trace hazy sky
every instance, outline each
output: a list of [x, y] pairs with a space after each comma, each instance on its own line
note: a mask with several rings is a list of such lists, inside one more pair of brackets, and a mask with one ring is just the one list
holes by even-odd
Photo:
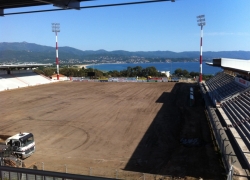
[[[200, 28], [197, 24], [197, 15], [204, 14], [206, 19], [206, 26], [204, 26], [203, 51], [218, 51], [239, 50], [250, 51], [250, 0], [178, 0], [175, 2], [164, 2], [136, 5], [88, 9], [59, 11], [16, 15], [10, 15], [0, 18], [0, 42], [22, 42], [24, 41], [49, 46], [55, 46], [55, 34], [52, 32], [51, 23], [56, 22], [60, 23], [61, 27], [61, 31], [58, 35], [58, 44], [60, 50], [60, 46], [68, 46], [83, 50], [93, 50], [104, 49], [109, 51], [114, 50], [143, 51], [168, 50], [177, 52], [188, 51], [199, 51], [200, 32]], [[81, 6], [126, 2], [134, 1], [132, 0], [97, 0], [93, 2], [81, 3]], [[55, 8], [53, 6], [37, 7], [5, 10], [5, 13], [16, 11], [37, 10], [44, 8], [49, 9]]]

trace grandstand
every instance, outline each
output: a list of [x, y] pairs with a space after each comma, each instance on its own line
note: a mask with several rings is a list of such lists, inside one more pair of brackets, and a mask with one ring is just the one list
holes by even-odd
[[47, 84], [53, 82], [52, 80], [44, 76], [34, 73], [31, 69], [36, 67], [49, 65], [51, 64], [18, 64], [14, 65], [1, 65], [0, 68], [0, 91], [8, 90], [26, 87], [31, 86], [39, 85], [43, 84]]
[[[249, 177], [250, 163], [250, 93], [250, 60], [243, 60], [233, 59], [222, 58], [218, 59], [213, 59], [213, 63], [208, 63], [208, 65], [221, 67], [224, 71], [217, 74], [207, 81], [200, 84], [201, 89], [203, 93], [207, 109], [212, 115], [210, 119], [217, 142], [223, 156], [225, 166], [229, 169], [233, 165], [239, 172], [239, 174]], [[236, 158], [233, 162], [228, 162], [229, 154], [235, 154]], [[232, 147], [232, 151], [225, 150], [228, 146]], [[224, 140], [230, 142], [230, 144], [225, 145]], [[208, 106], [210, 102], [213, 106]], [[205, 96], [209, 99], [207, 102]], [[215, 127], [217, 126], [221, 126], [221, 128]], [[222, 138], [222, 134], [226, 135]]]
[[[217, 74], [212, 78], [207, 81], [200, 84], [201, 89], [203, 93], [212, 127], [218, 146], [221, 151], [222, 157], [225, 166], [229, 171], [233, 164], [233, 166], [238, 175], [250, 177], [250, 131], [250, 75], [249, 77], [250, 67], [248, 64], [250, 61], [233, 59], [214, 59], [212, 63], [208, 65], [223, 67], [224, 71]], [[22, 68], [16, 71], [16, 67], [12, 69], [4, 69], [0, 71], [0, 91], [37, 85], [50, 83], [54, 81], [38, 74], [29, 69]], [[110, 82], [138, 82], [136, 78], [114, 78], [106, 80]], [[72, 81], [89, 81], [89, 79], [77, 78], [72, 78]], [[235, 65], [237, 61], [240, 61], [239, 65], [243, 66], [244, 68]], [[193, 89], [190, 87], [190, 95], [193, 95]], [[163, 79], [162, 79], [158, 82], [163, 82]], [[192, 101], [190, 101], [190, 105], [192, 105]]]

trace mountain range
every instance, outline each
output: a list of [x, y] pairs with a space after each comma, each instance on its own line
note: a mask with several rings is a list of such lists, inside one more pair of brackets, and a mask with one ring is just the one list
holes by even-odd
[[[188, 58], [199, 59], [200, 53], [199, 51], [186, 51], [182, 52], [164, 51], [139, 51], [133, 52], [121, 50], [110, 51], [102, 50], [95, 50], [97, 51], [89, 50], [84, 51], [71, 47], [64, 46], [66, 47], [59, 47], [59, 59], [62, 60], [77, 59], [81, 61], [93, 59], [100, 59], [100, 57], [107, 56], [115, 58], [126, 58], [133, 57], [138, 56], [136, 57], [153, 58], [169, 58], [167, 59], [176, 58]], [[0, 42], [0, 62], [11, 62], [9, 61], [16, 62], [43, 62], [49, 61], [47, 62], [53, 61], [54, 63], [55, 57], [55, 47], [46, 46], [40, 45], [34, 43], [22, 42], [11, 42], [13, 43], [5, 42]], [[207, 51], [203, 53], [203, 59], [207, 59], [220, 58], [226, 58], [250, 59], [250, 51]]]

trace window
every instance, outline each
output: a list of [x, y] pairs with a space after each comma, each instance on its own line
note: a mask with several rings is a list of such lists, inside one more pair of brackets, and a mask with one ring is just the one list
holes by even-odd
[[22, 143], [22, 147], [24, 147], [34, 142], [34, 140], [33, 136], [32, 136], [28, 138], [23, 140]]

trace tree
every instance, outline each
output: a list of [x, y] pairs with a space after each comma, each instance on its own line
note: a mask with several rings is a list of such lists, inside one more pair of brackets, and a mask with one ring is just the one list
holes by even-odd
[[132, 67], [128, 66], [130, 67], [127, 67], [127, 75], [128, 77], [132, 77], [132, 73], [133, 71]]
[[150, 67], [148, 67], [145, 69], [147, 74], [149, 75], [147, 76], [157, 76], [158, 74], [158, 72], [156, 68], [152, 66]]
[[65, 67], [60, 69], [60, 74], [62, 74], [68, 77], [77, 77], [77, 72], [80, 70], [78, 68], [70, 67], [71, 68]]
[[54, 68], [44, 68], [43, 71], [45, 76], [49, 77], [56, 73], [56, 69]]
[[120, 76], [123, 77], [128, 77], [128, 73], [127, 70], [123, 70], [121, 71], [120, 72]]
[[142, 76], [142, 69], [144, 69], [140, 66], [137, 66], [133, 68], [134, 73], [135, 73], [133, 77], [138, 76]]
[[187, 70], [183, 70], [181, 75], [185, 76], [183, 77], [188, 77], [189, 76], [189, 72]]
[[189, 73], [192, 78], [198, 76], [199, 76], [199, 72], [193, 72], [193, 71]]
[[113, 77], [120, 77], [120, 72], [116, 70], [112, 71], [109, 71], [108, 74]]
[[180, 76], [182, 74], [182, 70], [183, 69], [179, 68], [175, 70], [174, 73], [175, 75]]

